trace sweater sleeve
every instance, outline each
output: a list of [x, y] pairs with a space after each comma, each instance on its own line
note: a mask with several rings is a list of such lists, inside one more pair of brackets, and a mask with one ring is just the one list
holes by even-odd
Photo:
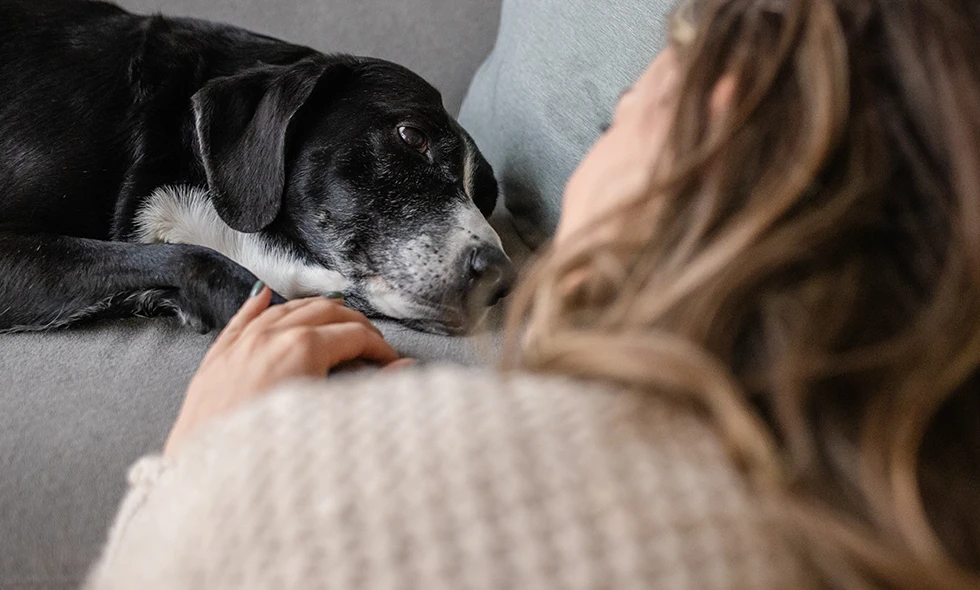
[[123, 541], [128, 525], [133, 518], [143, 507], [146, 503], [156, 482], [167, 470], [170, 462], [161, 455], [149, 455], [140, 459], [130, 467], [127, 478], [129, 487], [128, 492], [121, 503], [110, 531], [108, 539], [104, 548], [102, 560], [106, 562], [113, 562], [116, 549]]
[[722, 444], [695, 414], [660, 400], [566, 381], [443, 368], [431, 368], [363, 379], [294, 384], [213, 424], [189, 441], [173, 459], [146, 457], [131, 468], [129, 493], [122, 504], [103, 555], [90, 574], [86, 590], [205, 588], [209, 590], [264, 588], [287, 590], [413, 588], [699, 588], [807, 588], [802, 570], [725, 456]]

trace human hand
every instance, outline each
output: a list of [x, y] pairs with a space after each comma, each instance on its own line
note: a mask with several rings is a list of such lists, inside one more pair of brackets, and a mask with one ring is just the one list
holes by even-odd
[[326, 376], [329, 370], [344, 362], [362, 359], [384, 366], [397, 367], [411, 361], [399, 359], [399, 355], [384, 339], [380, 332], [360, 313], [343, 306], [342, 301], [323, 298], [301, 299], [270, 307], [271, 290], [257, 283], [258, 293], [249, 298], [216, 339], [189, 385], [181, 411], [164, 447], [164, 454], [172, 454], [190, 432], [200, 425], [263, 395], [274, 386], [292, 378]]

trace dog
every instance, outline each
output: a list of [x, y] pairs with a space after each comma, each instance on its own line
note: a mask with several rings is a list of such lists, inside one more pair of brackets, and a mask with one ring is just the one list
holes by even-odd
[[222, 327], [243, 303], [259, 277], [274, 290], [274, 302], [343, 290], [346, 304], [372, 317], [388, 317], [419, 330], [445, 334], [465, 333], [511, 288], [515, 272], [488, 220], [499, 194], [493, 171], [467, 132], [445, 111], [438, 91], [406, 68], [378, 59], [324, 53], [227, 25], [192, 19], [134, 15], [110, 3], [93, 0], [3, 0], [0, 4], [0, 331], [44, 330], [98, 317], [175, 314], [186, 324], [204, 332]]

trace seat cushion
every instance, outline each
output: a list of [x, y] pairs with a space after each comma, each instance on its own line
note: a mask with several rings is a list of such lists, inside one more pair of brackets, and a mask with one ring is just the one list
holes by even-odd
[[[215, 335], [201, 335], [180, 327], [175, 321], [161, 319], [117, 321], [50, 333], [0, 336], [0, 373], [3, 379], [0, 401], [0, 588], [74, 588], [97, 555], [124, 490], [127, 467], [140, 456], [160, 449], [177, 414], [186, 386]], [[467, 362], [492, 362], [495, 352], [491, 335], [470, 339], [430, 337], [386, 324], [381, 327], [397, 348], [429, 361], [444, 358]], [[480, 342], [489, 342], [488, 351], [480, 351]]]
[[621, 91], [631, 85], [665, 44], [666, 21], [675, 1], [671, 0], [617, 0], [599, 5], [593, 0], [504, 0], [498, 38], [490, 55], [477, 72], [461, 109], [460, 122], [468, 129], [498, 174], [507, 207], [513, 214], [521, 237], [531, 246], [537, 246], [554, 232], [560, 212], [561, 196], [567, 180], [611, 118], [612, 110]]
[[3, 379], [0, 407], [0, 588], [74, 588], [105, 539], [106, 527], [125, 486], [124, 475], [129, 464], [140, 455], [161, 446], [179, 407], [181, 394], [213, 337], [190, 332], [167, 320], [132, 320], [42, 334], [0, 335], [0, 373]]
[[[199, 335], [167, 319], [116, 321], [51, 333], [0, 335], [0, 372], [3, 380], [0, 395], [0, 588], [74, 588], [98, 552], [125, 487], [126, 468], [142, 454], [159, 450], [177, 414], [186, 386], [215, 335]], [[469, 364], [494, 361], [496, 338], [489, 334], [467, 339], [425, 335], [382, 322], [382, 329], [395, 346], [407, 354], [427, 360], [449, 359]]]

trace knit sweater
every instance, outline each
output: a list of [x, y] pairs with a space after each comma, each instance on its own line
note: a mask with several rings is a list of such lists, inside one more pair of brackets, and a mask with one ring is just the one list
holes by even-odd
[[448, 368], [426, 368], [367, 378], [295, 383], [203, 428], [174, 457], [145, 457], [130, 469], [130, 485], [101, 559], [92, 570], [86, 590], [179, 589], [231, 590], [392, 589], [746, 589], [807, 588], [807, 575], [726, 456], [721, 440], [695, 412], [664, 399], [568, 380]]

